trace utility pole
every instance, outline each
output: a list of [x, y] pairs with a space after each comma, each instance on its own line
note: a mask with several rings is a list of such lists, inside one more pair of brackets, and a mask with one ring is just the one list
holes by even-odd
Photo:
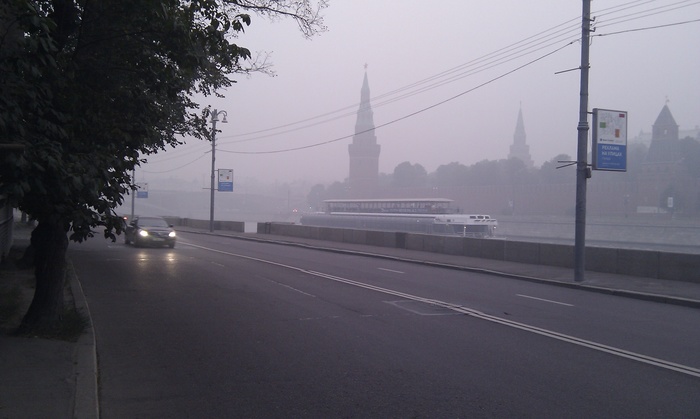
[[585, 275], [585, 244], [586, 222], [586, 198], [587, 180], [590, 176], [590, 170], [587, 162], [589, 125], [588, 120], [588, 108], [589, 58], [590, 36], [591, 31], [590, 4], [591, 0], [583, 0], [582, 15], [582, 24], [580, 78], [580, 100], [578, 130], [578, 142], [576, 164], [576, 203], [575, 214], [574, 281], [583, 282]]
[[215, 108], [212, 113], [211, 119], [212, 129], [211, 137], [212, 147], [211, 171], [210, 200], [210, 232], [214, 232], [214, 218], [215, 196], [215, 154], [216, 124], [218, 121], [218, 116], [223, 115], [222, 123], [226, 123], [228, 121], [226, 120], [227, 112], [225, 111], [217, 111]]
[[[135, 195], [137, 194], [137, 190], [136, 189], [132, 189], [131, 194], [131, 212], [129, 220], [129, 222], [133, 222], [135, 215]], [[136, 185], [135, 178], [135, 169], [133, 169], [132, 172], [132, 183]]]

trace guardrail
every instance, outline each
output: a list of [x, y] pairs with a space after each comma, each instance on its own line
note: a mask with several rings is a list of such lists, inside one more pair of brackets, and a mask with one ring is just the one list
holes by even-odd
[[[289, 223], [269, 222], [257, 223], [257, 233], [339, 242], [457, 255], [557, 267], [573, 268], [574, 260], [574, 247], [570, 245], [511, 240], [429, 235], [416, 233], [390, 232], [308, 226]], [[700, 254], [693, 254], [631, 249], [587, 246], [585, 269], [591, 271], [688, 282], [700, 283]], [[204, 229], [209, 229], [209, 221], [172, 217], [164, 217], [173, 225]], [[245, 232], [244, 222], [222, 221], [215, 221], [215, 230]]]
[[[574, 258], [574, 247], [570, 245], [529, 242], [508, 240], [429, 235], [412, 233], [372, 231], [324, 227], [318, 227], [279, 223], [258, 223], [258, 234], [270, 234], [366, 245], [399, 248], [413, 250], [541, 265], [573, 268]], [[643, 250], [594, 247], [586, 247], [586, 270], [642, 277], [700, 283], [700, 255]]]
[[[206, 230], [210, 228], [210, 220], [201, 220], [195, 219], [165, 216], [164, 219], [170, 224], [177, 226], [182, 226]], [[215, 220], [213, 224], [215, 230], [221, 230], [239, 232], [243, 233], [245, 230], [245, 222], [227, 221], [217, 221]]]

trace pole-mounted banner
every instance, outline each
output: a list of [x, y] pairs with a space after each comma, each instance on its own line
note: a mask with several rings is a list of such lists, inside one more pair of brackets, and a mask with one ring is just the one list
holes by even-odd
[[625, 172], [627, 167], [627, 111], [622, 111], [601, 109], [593, 108], [592, 151], [592, 164], [594, 170], [617, 171]]
[[233, 169], [218, 169], [218, 192], [233, 192]]
[[148, 183], [137, 183], [136, 198], [148, 198]]

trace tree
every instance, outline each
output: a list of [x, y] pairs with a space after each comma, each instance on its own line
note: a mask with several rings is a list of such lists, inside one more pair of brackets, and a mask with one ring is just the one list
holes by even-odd
[[627, 173], [634, 176], [641, 172], [641, 169], [647, 155], [649, 147], [645, 144], [641, 142], [634, 142], [628, 144], [627, 151]]
[[532, 183], [533, 173], [520, 158], [511, 158], [509, 159], [499, 161], [503, 168], [505, 178], [508, 184], [512, 185], [519, 184], [528, 184]]
[[427, 185], [427, 173], [423, 166], [419, 164], [412, 164], [409, 162], [402, 162], [394, 170], [392, 180], [392, 186], [397, 187], [421, 187]]
[[700, 141], [697, 140], [691, 137], [684, 137], [679, 143], [682, 157], [682, 162], [686, 169], [692, 177], [696, 178], [700, 177]]
[[[548, 161], [542, 164], [539, 172], [541, 181], [543, 183], [551, 184], [558, 183], [567, 183], [575, 181], [575, 171], [569, 163], [573, 160], [568, 154], [559, 154]], [[568, 165], [568, 167], [563, 167]]]
[[469, 175], [469, 168], [466, 166], [457, 162], [453, 162], [448, 164], [439, 166], [434, 173], [434, 186], [442, 187], [455, 186], [462, 186], [467, 184]]
[[24, 146], [24, 152], [19, 156], [5, 153], [0, 157], [0, 195], [6, 195], [11, 203], [39, 222], [30, 239], [35, 251], [36, 290], [32, 303], [20, 326], [20, 333], [35, 333], [52, 328], [61, 320], [66, 251], [69, 239], [78, 242], [94, 236], [96, 228], [104, 228], [103, 234], [114, 239], [121, 231], [121, 220], [113, 210], [122, 203], [123, 195], [134, 188], [130, 173], [144, 156], [178, 144], [183, 136], [210, 139], [207, 121], [209, 109], [200, 110], [192, 95], [218, 95], [218, 91], [233, 84], [232, 74], [267, 70], [267, 62], [253, 59], [249, 50], [236, 44], [236, 37], [251, 21], [250, 13], [269, 18], [293, 18], [306, 37], [324, 29], [320, 13], [327, 5], [327, 0], [162, 0], [129, 0], [94, 2], [79, 0], [11, 0], [0, 7], [0, 142]]
[[477, 186], [494, 185], [505, 184], [504, 176], [498, 162], [489, 160], [483, 160], [476, 163], [469, 168], [469, 175], [470, 185]]
[[324, 200], [329, 199], [342, 199], [347, 198], [348, 190], [349, 188], [348, 181], [347, 179], [342, 182], [337, 181], [333, 183], [327, 187], [325, 193]]
[[307, 196], [307, 200], [308, 208], [314, 211], [320, 211], [322, 210], [325, 193], [325, 186], [321, 184], [315, 184], [311, 189]]

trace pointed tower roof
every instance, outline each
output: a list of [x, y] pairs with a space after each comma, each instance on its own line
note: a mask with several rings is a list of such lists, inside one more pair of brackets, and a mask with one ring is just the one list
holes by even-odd
[[652, 127], [652, 142], [656, 140], [678, 140], [679, 136], [679, 127], [672, 115], [667, 103], [665, 104]]
[[515, 131], [514, 136], [514, 142], [520, 142], [525, 143], [526, 135], [524, 124], [522, 111], [522, 107], [520, 107], [517, 119]]
[[510, 147], [510, 151], [508, 155], [508, 159], [517, 158], [524, 162], [527, 167], [533, 167], [534, 163], [530, 155], [529, 147], [526, 143], [526, 134], [524, 126], [524, 120], [522, 110], [522, 106], [520, 106], [517, 119], [515, 131], [513, 138], [513, 143]]
[[665, 104], [658, 116], [653, 126], [661, 125], [659, 126], [677, 126], [676, 122], [667, 104]]
[[379, 172], [379, 156], [381, 148], [377, 141], [373, 117], [373, 113], [370, 102], [370, 92], [367, 74], [367, 65], [365, 65], [365, 72], [361, 92], [361, 98], [352, 143], [348, 145], [350, 161], [348, 178], [350, 186], [348, 193], [353, 197], [371, 197], [377, 187]]
[[367, 104], [369, 107], [370, 95], [370, 90], [369, 86], [367, 72], [365, 67], [365, 70], [362, 87], [361, 88], [361, 104]]
[[361, 88], [361, 96], [359, 108], [358, 110], [356, 123], [355, 132], [359, 133], [374, 129], [373, 113], [370, 101], [370, 90], [368, 80], [366, 65], [365, 70], [362, 87]]
[[679, 128], [674, 119], [667, 104], [665, 104], [652, 127], [652, 138], [646, 159], [646, 163], [655, 163], [676, 162], [682, 157], [679, 144]]

